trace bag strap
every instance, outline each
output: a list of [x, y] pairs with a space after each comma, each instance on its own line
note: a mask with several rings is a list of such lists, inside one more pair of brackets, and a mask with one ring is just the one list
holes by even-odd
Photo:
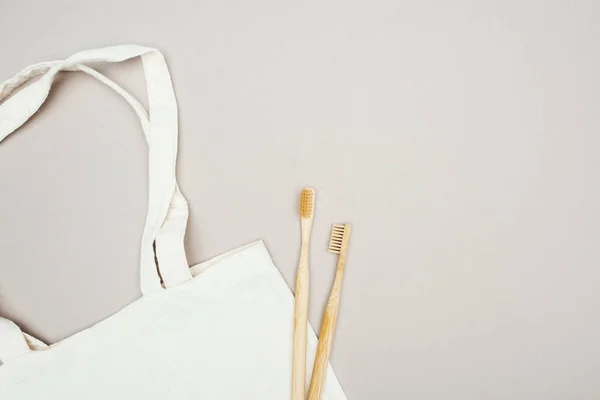
[[[46, 99], [56, 74], [60, 71], [81, 70], [106, 84], [126, 99], [138, 115], [149, 146], [149, 196], [148, 213], [142, 238], [140, 261], [140, 284], [143, 295], [155, 293], [169, 287], [175, 286], [191, 278], [183, 244], [188, 214], [187, 202], [180, 191], [176, 181], [175, 170], [177, 151], [177, 106], [169, 72], [162, 54], [155, 49], [132, 45], [124, 45], [80, 52], [65, 60], [36, 64], [27, 68], [13, 78], [0, 85], [0, 105], [0, 141], [20, 127], [39, 109]], [[97, 62], [121, 62], [141, 55], [146, 80], [149, 108], [147, 115], [139, 102], [118, 85], [85, 64]], [[16, 89], [40, 74], [41, 78], [10, 97]]]
[[13, 322], [7, 319], [0, 317], [0, 337], [3, 339], [0, 342], [0, 362], [5, 364], [32, 350], [38, 351], [45, 350], [49, 348], [44, 342], [32, 336], [21, 331], [21, 329]]
[[0, 361], [5, 364], [30, 351], [30, 349], [22, 332], [18, 326], [8, 319], [0, 318]]

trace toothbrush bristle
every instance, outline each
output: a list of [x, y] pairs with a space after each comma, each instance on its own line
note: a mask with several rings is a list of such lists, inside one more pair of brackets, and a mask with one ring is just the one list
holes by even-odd
[[306, 188], [301, 191], [299, 206], [300, 218], [312, 218], [314, 211], [314, 204], [315, 190], [311, 188]]
[[332, 227], [329, 244], [329, 251], [336, 254], [340, 254], [344, 237], [346, 230], [346, 225], [334, 224]]

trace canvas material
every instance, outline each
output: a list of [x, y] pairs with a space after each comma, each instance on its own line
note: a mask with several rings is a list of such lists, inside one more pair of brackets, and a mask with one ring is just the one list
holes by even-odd
[[[0, 86], [0, 141], [16, 130], [36, 112], [46, 99], [54, 78], [59, 71], [82, 71], [108, 85], [128, 102], [139, 117], [149, 147], [149, 207], [141, 245], [140, 281], [143, 297], [97, 325], [50, 346], [24, 333], [13, 322], [0, 318], [0, 395], [0, 399], [163, 399], [167, 396], [174, 399], [282, 399], [290, 397], [293, 318], [293, 296], [261, 242], [254, 243], [188, 269], [183, 243], [188, 214], [187, 204], [174, 178], [177, 150], [177, 106], [167, 66], [161, 54], [155, 49], [127, 45], [80, 52], [66, 60], [36, 64], [27, 68]], [[141, 55], [147, 86], [149, 107], [148, 111], [124, 89], [87, 65], [96, 62], [119, 62]], [[330, 366], [323, 398], [334, 400], [347, 398]], [[317, 343], [315, 332], [309, 326], [307, 371], [310, 376]], [[16, 91], [40, 75], [37, 81]]]

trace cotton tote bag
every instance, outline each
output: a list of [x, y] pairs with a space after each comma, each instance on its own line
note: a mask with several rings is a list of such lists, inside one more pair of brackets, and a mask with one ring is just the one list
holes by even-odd
[[[82, 71], [106, 84], [126, 100], [138, 114], [149, 148], [149, 207], [141, 242], [140, 271], [141, 298], [107, 319], [58, 343], [49, 346], [25, 333], [14, 323], [6, 319], [0, 320], [0, 400], [137, 399], [264, 399], [282, 400], [290, 398], [293, 315], [293, 296], [272, 261], [262, 242], [255, 242], [189, 269], [183, 244], [189, 208], [178, 187], [175, 175], [177, 147], [177, 107], [170, 76], [163, 56], [155, 49], [127, 45], [80, 52], [65, 60], [41, 63], [29, 67], [0, 86], [0, 140], [4, 139], [28, 120], [43, 105], [58, 71]], [[149, 107], [148, 111], [126, 91], [87, 65], [99, 62], [121, 62], [141, 55], [146, 82]], [[330, 367], [323, 399], [340, 400], [347, 399]], [[308, 340], [309, 358], [314, 358], [317, 340], [311, 328]], [[26, 86], [35, 76], [40, 78]]]

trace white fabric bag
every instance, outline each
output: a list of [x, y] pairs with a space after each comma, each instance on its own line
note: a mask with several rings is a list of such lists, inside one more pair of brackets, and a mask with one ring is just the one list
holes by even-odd
[[[188, 214], [187, 204], [178, 188], [175, 175], [177, 144], [177, 107], [169, 73], [162, 55], [155, 49], [127, 45], [80, 52], [64, 61], [45, 62], [31, 66], [0, 86], [0, 141], [28, 120], [44, 102], [58, 71], [83, 71], [111, 87], [131, 105], [139, 117], [149, 148], [149, 208], [141, 243], [140, 280], [143, 297], [96, 325], [51, 346], [23, 333], [18, 326], [5, 318], [0, 321], [0, 400], [139, 399], [241, 399], [282, 400], [290, 398], [293, 315], [293, 296], [272, 261], [262, 241], [253, 243], [204, 263], [188, 268], [183, 242]], [[119, 62], [141, 55], [146, 79], [149, 107], [148, 113], [127, 91], [85, 64], [96, 62]], [[323, 398], [334, 400], [347, 399], [330, 367]], [[316, 345], [316, 335], [310, 330], [308, 340], [308, 370], [312, 369]], [[42, 78], [10, 96], [14, 90], [38, 75]]]

